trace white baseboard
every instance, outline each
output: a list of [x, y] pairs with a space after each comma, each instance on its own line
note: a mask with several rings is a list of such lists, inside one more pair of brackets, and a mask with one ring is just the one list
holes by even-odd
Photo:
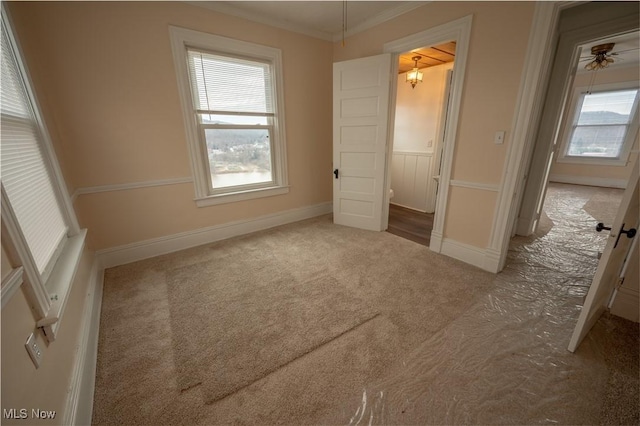
[[440, 253], [442, 249], [442, 245], [443, 237], [441, 233], [434, 231], [431, 232], [430, 240], [430, 244], [429, 246], [430, 250], [435, 252]]
[[488, 271], [491, 272], [498, 272], [491, 267], [491, 265], [487, 265], [486, 259], [487, 255], [485, 250], [477, 247], [462, 243], [447, 238], [443, 238], [442, 243], [441, 254], [449, 256]]
[[501, 255], [500, 251], [490, 248], [484, 249], [484, 263], [482, 269], [486, 270], [490, 272], [497, 273], [503, 269], [504, 265], [500, 265]]
[[107, 268], [125, 264], [145, 259], [242, 235], [330, 213], [332, 212], [332, 203], [330, 202], [285, 211], [250, 219], [237, 221], [162, 237], [97, 251], [96, 255], [102, 268]]
[[94, 260], [85, 302], [85, 306], [81, 320], [82, 325], [78, 345], [78, 351], [73, 369], [64, 416], [63, 424], [72, 425], [91, 425], [98, 347], [98, 340], [104, 270], [98, 266], [98, 262]]
[[563, 175], [552, 174], [548, 177], [551, 182], [563, 183], [581, 185], [624, 189], [627, 185], [627, 181], [623, 179], [615, 179], [594, 177]]
[[398, 203], [392, 202], [389, 203], [391, 204], [400, 207], [404, 208], [418, 212], [423, 213], [434, 213], [432, 212], [428, 212], [424, 209], [421, 209]]

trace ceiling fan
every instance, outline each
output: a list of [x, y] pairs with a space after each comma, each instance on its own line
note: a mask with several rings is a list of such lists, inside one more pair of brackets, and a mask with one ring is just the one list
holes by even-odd
[[612, 51], [616, 43], [605, 43], [597, 45], [591, 47], [591, 55], [587, 57], [583, 57], [580, 62], [589, 61], [584, 67], [587, 70], [592, 71], [602, 69], [608, 67], [608, 65], [615, 62], [613, 56], [619, 55], [618, 54], [638, 49], [632, 49], [615, 52]]

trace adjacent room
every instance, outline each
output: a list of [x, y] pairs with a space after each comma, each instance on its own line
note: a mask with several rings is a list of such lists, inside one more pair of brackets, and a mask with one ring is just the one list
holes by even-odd
[[416, 49], [399, 55], [398, 78], [393, 141], [393, 153], [391, 169], [391, 183], [389, 219], [389, 232], [428, 246], [433, 224], [443, 147], [446, 112], [450, 91], [450, 85], [455, 59], [455, 41], [431, 47]]
[[638, 88], [640, 3], [630, 2], [346, 1], [2, 2], [1, 116], [2, 262], [1, 359], [3, 424], [478, 424], [639, 424], [640, 352], [638, 269]]

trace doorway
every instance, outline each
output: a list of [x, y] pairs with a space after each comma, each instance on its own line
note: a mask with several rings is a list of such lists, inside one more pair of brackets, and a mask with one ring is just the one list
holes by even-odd
[[[637, 40], [637, 9], [626, 11], [627, 6], [622, 4], [606, 9], [597, 4], [585, 4], [562, 12], [557, 26], [558, 42], [551, 69], [546, 97], [542, 105], [541, 119], [538, 124], [528, 172], [524, 176], [524, 193], [515, 232], [520, 235], [538, 235], [545, 227], [540, 225], [547, 220], [545, 211], [559, 202], [563, 208], [551, 223], [557, 229], [557, 223], [579, 227], [563, 233], [555, 232], [555, 238], [546, 238], [550, 244], [542, 249], [550, 253], [557, 251], [556, 264], [551, 262], [541, 263], [541, 269], [554, 265], [553, 272], [569, 272], [562, 282], [570, 283], [583, 279], [584, 287], [576, 296], [580, 296], [575, 305], [580, 306], [586, 300], [582, 314], [599, 311], [611, 302], [609, 289], [614, 286], [619, 268], [624, 262], [626, 250], [623, 244], [618, 248], [616, 262], [611, 262], [613, 244], [608, 231], [596, 233], [596, 224], [601, 220], [586, 209], [588, 203], [593, 206], [592, 196], [571, 205], [569, 194], [557, 199], [557, 184], [548, 182], [553, 181], [572, 184], [616, 186], [611, 183], [620, 182], [619, 187], [624, 187], [630, 171], [624, 169], [627, 162], [633, 163], [633, 156], [628, 155], [637, 133], [637, 127], [633, 128], [635, 106], [624, 114], [605, 109], [589, 110], [586, 98], [599, 90], [614, 90], [624, 79], [638, 87], [637, 47], [634, 51], [635, 60], [626, 62], [625, 67], [617, 67], [621, 75], [630, 70], [631, 77], [618, 79], [613, 77], [614, 66], [605, 72], [600, 67], [596, 73], [588, 68], [588, 77], [583, 68], [597, 58], [592, 52], [599, 46], [609, 44], [623, 44], [621, 37], [628, 36], [633, 40]], [[580, 129], [588, 115], [597, 111], [600, 118], [613, 112], [627, 119], [622, 125], [630, 137], [628, 145], [621, 134], [614, 151], [612, 147], [596, 146], [606, 139], [604, 134], [591, 142], [584, 139], [585, 133], [600, 125], [595, 122], [589, 122], [590, 129]], [[579, 274], [576, 268], [582, 267], [575, 259], [584, 254], [590, 255], [587, 268]], [[568, 350], [573, 351], [590, 326], [580, 331], [578, 339], [574, 341], [576, 331]], [[539, 261], [528, 247], [524, 262], [533, 263]], [[585, 300], [585, 291], [590, 288], [603, 288], [596, 301], [591, 290]], [[553, 243], [560, 243], [569, 250], [559, 251], [554, 248]], [[618, 176], [606, 176], [602, 174], [618, 168]], [[615, 203], [605, 200], [604, 205], [616, 211]], [[518, 237], [511, 241], [510, 252], [517, 246]], [[589, 241], [600, 237], [607, 246]], [[573, 244], [577, 240], [586, 240], [588, 245]], [[608, 65], [614, 63], [617, 55], [612, 56]], [[597, 255], [603, 249], [602, 261]], [[589, 320], [597, 320], [597, 316], [589, 316]], [[573, 190], [587, 188], [574, 186]], [[583, 140], [576, 139], [576, 135], [581, 135]], [[547, 190], [552, 191], [550, 201]], [[576, 22], [576, 15], [583, 18]], [[618, 214], [616, 221], [623, 220]], [[538, 236], [538, 242], [545, 241]]]
[[[528, 172], [525, 168], [518, 172], [519, 188], [515, 191], [518, 195], [518, 216], [514, 224], [514, 232], [519, 235], [530, 235], [534, 230], [543, 204], [546, 187], [557, 152], [561, 148], [562, 132], [562, 124], [573, 120], [567, 107], [570, 101], [574, 81], [581, 79], [577, 70], [586, 64], [580, 62], [581, 56], [588, 56], [587, 46], [592, 47], [596, 45], [596, 41], [631, 33], [638, 31], [637, 12], [637, 5], [620, 3], [611, 6], [594, 3], [589, 3], [572, 7], [561, 11], [555, 28], [557, 44], [552, 47], [556, 52], [552, 62], [545, 96], [540, 94], [545, 99], [540, 103], [542, 112], [535, 131], [531, 133], [531, 142], [524, 152], [523, 164], [527, 164]], [[604, 78], [602, 70], [591, 72], [590, 77]], [[632, 79], [637, 81], [637, 72]], [[590, 81], [586, 86], [592, 86]]]
[[456, 50], [456, 42], [452, 40], [435, 46], [417, 48], [399, 54], [395, 106], [395, 119], [393, 129], [391, 167], [391, 183], [388, 231], [394, 234], [428, 246], [433, 225], [446, 122], [450, 85]]

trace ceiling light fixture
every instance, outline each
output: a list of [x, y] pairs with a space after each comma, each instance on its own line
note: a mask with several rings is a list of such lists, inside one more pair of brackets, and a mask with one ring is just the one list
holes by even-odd
[[614, 60], [609, 53], [615, 45], [615, 43], [605, 43], [607, 44], [602, 44], [591, 47], [591, 53], [593, 56], [593, 60], [586, 64], [584, 68], [590, 71], [596, 71], [608, 67], [610, 63], [614, 63]]
[[409, 82], [414, 89], [416, 84], [423, 81], [423, 73], [418, 70], [418, 61], [422, 57], [418, 55], [411, 58], [415, 61], [415, 65], [413, 69], [406, 74], [406, 82]]

